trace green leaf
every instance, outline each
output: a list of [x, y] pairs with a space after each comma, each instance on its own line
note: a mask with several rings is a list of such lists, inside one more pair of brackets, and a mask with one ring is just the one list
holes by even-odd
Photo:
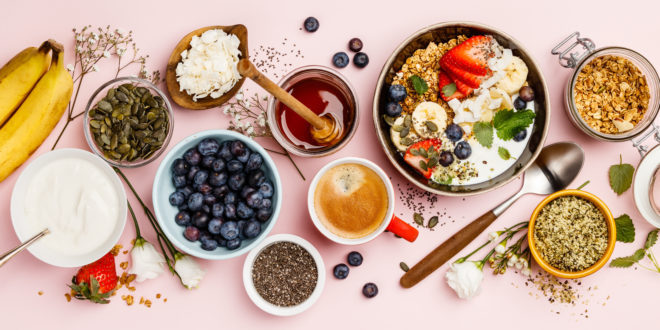
[[575, 189], [580, 190], [586, 186], [590, 183], [590, 180], [588, 180], [586, 181], [577, 188]]
[[646, 253], [646, 250], [644, 249], [639, 249], [637, 250], [636, 250], [632, 257], [633, 258], [637, 260], [635, 261], [639, 261], [643, 259]]
[[500, 157], [504, 160], [509, 160], [511, 157], [510, 152], [505, 148], [500, 146], [498, 149], [498, 153]]
[[629, 189], [632, 183], [633, 176], [634, 172], [634, 167], [631, 165], [622, 163], [622, 159], [620, 155], [620, 164], [610, 166], [609, 173], [610, 186], [614, 192], [620, 195]]
[[478, 122], [474, 124], [473, 129], [475, 137], [479, 143], [483, 146], [487, 148], [491, 148], [493, 141], [493, 126], [488, 122]]
[[450, 97], [456, 92], [457, 88], [456, 84], [455, 83], [451, 83], [442, 87], [442, 92], [445, 97]]
[[650, 248], [657, 242], [658, 236], [658, 229], [656, 229], [652, 231], [648, 234], [644, 247], [645, 251], [646, 250]]
[[448, 185], [450, 185], [451, 184], [453, 180], [453, 176], [448, 176], [446, 179], [438, 181], [439, 184]]
[[409, 78], [416, 92], [421, 95], [428, 91], [428, 85], [425, 80], [420, 77], [416, 75], [414, 75]]
[[633, 223], [631, 219], [627, 214], [623, 214], [615, 219], [616, 227], [616, 239], [621, 242], [630, 243], [634, 241], [635, 237], [635, 228]]
[[517, 134], [531, 125], [535, 117], [535, 112], [530, 109], [517, 111], [509, 110], [501, 110], [496, 113], [493, 120], [493, 125], [497, 132], [497, 136], [501, 139], [506, 141], [512, 139]]
[[610, 267], [622, 268], [626, 268], [631, 266], [635, 264], [637, 261], [633, 256], [628, 256], [630, 257], [622, 257], [613, 259], [610, 263]]

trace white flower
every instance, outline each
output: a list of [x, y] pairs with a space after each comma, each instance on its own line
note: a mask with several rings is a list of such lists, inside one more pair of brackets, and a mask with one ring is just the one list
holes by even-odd
[[247, 127], [246, 132], [249, 136], [253, 135], [254, 131], [254, 128], [252, 126], [248, 126], [250, 127]]
[[77, 53], [81, 53], [82, 52], [82, 48], [79, 46], [75, 48], [75, 49]]
[[123, 37], [125, 35], [125, 31], [121, 29], [116, 29], [115, 32], [121, 37]]
[[126, 50], [125, 48], [116, 48], [116, 54], [120, 57], [121, 57], [125, 54]]
[[227, 106], [223, 108], [223, 113], [225, 114], [229, 114], [230, 108], [231, 107]]
[[66, 68], [69, 72], [73, 72], [75, 68], [72, 64], [67, 64]]
[[79, 34], [79, 35], [76, 36], [76, 41], [80, 41], [79, 42], [83, 41], [83, 36]]
[[522, 274], [526, 276], [530, 276], [531, 274], [531, 269], [528, 267], [522, 270]]
[[266, 119], [262, 116], [260, 116], [258, 120], [258, 125], [262, 127], [266, 127]]
[[489, 233], [489, 240], [492, 241], [496, 240], [499, 236], [499, 233], [497, 232], [493, 232]]
[[109, 58], [110, 56], [110, 52], [106, 50], [106, 51], [103, 52], [103, 57], [105, 58]]
[[510, 260], [512, 264], [514, 264], [518, 262], [518, 258], [517, 255], [514, 254], [510, 257], [509, 262]]
[[465, 299], [470, 298], [478, 294], [480, 290], [481, 283], [483, 279], [483, 273], [481, 267], [478, 266], [476, 262], [468, 261], [465, 262], [452, 264], [450, 269], [447, 272], [445, 276], [448, 284], [457, 294], [459, 298]]
[[175, 258], [175, 263], [174, 268], [180, 278], [182, 283], [185, 287], [189, 289], [193, 289], [197, 287], [206, 273], [202, 270], [197, 263], [193, 258], [187, 255], [177, 255]]
[[504, 253], [506, 249], [505, 245], [507, 243], [503, 242], [504, 244], [498, 244], [495, 249], [495, 252], [499, 254], [503, 254]]
[[235, 99], [241, 101], [239, 100], [243, 100], [244, 97], [243, 92], [242, 90], [239, 90], [235, 96]]
[[97, 72], [99, 71], [99, 69], [97, 65], [95, 63], [92, 67], [92, 71]]
[[131, 267], [128, 273], [137, 275], [136, 281], [141, 282], [148, 279], [154, 279], [164, 272], [164, 265], [166, 262], [163, 256], [157, 251], [153, 245], [142, 238], [136, 239], [136, 241], [131, 251]]
[[98, 34], [95, 32], [91, 32], [91, 36], [93, 40], [98, 40], [99, 38]]
[[267, 96], [263, 96], [263, 100], [266, 101], [268, 100], [268, 96], [266, 95]]
[[89, 38], [88, 41], [90, 44], [94, 44], [96, 43], [96, 39], [92, 38]]

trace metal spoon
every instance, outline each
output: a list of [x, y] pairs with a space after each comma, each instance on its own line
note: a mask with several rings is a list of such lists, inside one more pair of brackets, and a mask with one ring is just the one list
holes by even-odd
[[49, 233], [49, 229], [44, 229], [43, 231], [37, 234], [25, 242], [21, 244], [15, 248], [9, 251], [5, 254], [1, 256], [0, 257], [0, 267], [1, 267], [13, 257], [39, 239]]
[[547, 146], [543, 149], [534, 163], [525, 171], [523, 186], [518, 192], [502, 203], [467, 225], [440, 245], [403, 275], [400, 280], [400, 284], [405, 288], [410, 288], [422, 280], [453, 257], [471, 242], [491, 224], [499, 216], [523, 195], [530, 193], [544, 195], [566, 188], [575, 178], [581, 170], [584, 160], [584, 152], [577, 144], [569, 142], [561, 142]]

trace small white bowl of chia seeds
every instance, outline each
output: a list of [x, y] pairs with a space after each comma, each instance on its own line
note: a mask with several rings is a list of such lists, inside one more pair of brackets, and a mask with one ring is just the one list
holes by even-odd
[[291, 316], [301, 313], [311, 307], [319, 298], [323, 290], [325, 282], [325, 268], [321, 255], [313, 245], [301, 237], [290, 234], [279, 234], [268, 237], [264, 240], [248, 254], [243, 267], [243, 279], [245, 290], [252, 301], [261, 309], [270, 314], [280, 316]]

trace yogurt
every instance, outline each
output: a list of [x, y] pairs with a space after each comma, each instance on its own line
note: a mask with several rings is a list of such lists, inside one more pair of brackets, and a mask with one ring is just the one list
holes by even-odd
[[37, 170], [27, 184], [23, 209], [25, 223], [23, 224], [26, 231], [37, 233], [48, 227], [50, 233], [35, 243], [35, 248], [46, 249], [55, 254], [72, 256], [86, 254], [105, 244], [110, 238], [119, 220], [119, 194], [110, 177], [97, 166], [88, 160], [77, 158], [64, 158], [51, 161]]

